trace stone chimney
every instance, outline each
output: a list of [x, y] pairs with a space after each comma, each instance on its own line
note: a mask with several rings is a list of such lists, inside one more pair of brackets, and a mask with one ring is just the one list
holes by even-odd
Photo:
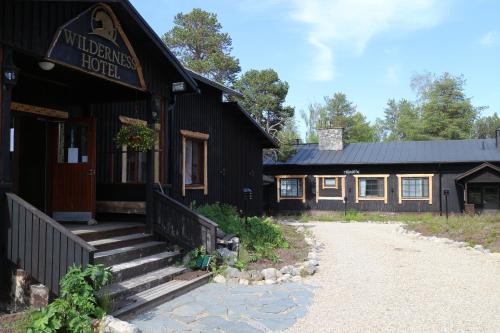
[[343, 150], [344, 146], [343, 134], [344, 130], [343, 128], [327, 128], [323, 129], [318, 129], [317, 131], [319, 142], [319, 150], [329, 150], [338, 151]]
[[500, 128], [496, 129], [496, 145], [497, 149], [500, 149]]

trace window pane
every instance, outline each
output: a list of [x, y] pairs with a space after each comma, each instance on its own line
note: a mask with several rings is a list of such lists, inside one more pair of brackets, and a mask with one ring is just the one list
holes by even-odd
[[196, 140], [186, 140], [185, 163], [185, 185], [204, 185], [204, 142]]
[[384, 197], [384, 179], [382, 178], [360, 178], [359, 181], [359, 196], [362, 197]]
[[298, 178], [290, 178], [286, 179], [281, 179], [280, 182], [280, 196], [283, 197], [302, 197], [302, 179]]
[[186, 140], [185, 155], [185, 176], [184, 174], [185, 180], [185, 184], [191, 184], [193, 183], [192, 178], [192, 141], [188, 140]]
[[402, 192], [403, 198], [425, 198], [429, 197], [429, 179], [425, 177], [406, 177], [402, 179]]
[[324, 186], [329, 187], [336, 187], [336, 178], [324, 178]]

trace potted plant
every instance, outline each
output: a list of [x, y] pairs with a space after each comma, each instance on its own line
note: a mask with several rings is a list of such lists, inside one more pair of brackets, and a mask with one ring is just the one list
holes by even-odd
[[139, 124], [134, 124], [123, 126], [121, 128], [115, 136], [114, 140], [119, 147], [126, 145], [128, 150], [133, 151], [141, 152], [145, 152], [154, 149], [156, 142], [156, 135], [155, 131], [147, 126], [148, 125], [137, 123]]

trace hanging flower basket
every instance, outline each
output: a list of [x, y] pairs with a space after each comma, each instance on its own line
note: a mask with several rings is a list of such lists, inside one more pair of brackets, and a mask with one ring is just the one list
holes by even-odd
[[127, 145], [127, 150], [141, 152], [145, 152], [154, 149], [156, 142], [156, 134], [154, 130], [143, 124], [134, 124], [132, 125], [122, 126], [118, 133], [116, 135], [114, 139], [115, 142], [120, 149], [123, 145]]

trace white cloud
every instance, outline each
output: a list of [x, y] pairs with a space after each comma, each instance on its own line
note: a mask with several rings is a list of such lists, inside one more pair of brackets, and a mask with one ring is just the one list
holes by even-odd
[[496, 31], [489, 31], [488, 33], [487, 31], [484, 35], [483, 34], [479, 40], [479, 43], [484, 46], [489, 46], [495, 44], [497, 40], [498, 35]]
[[308, 41], [316, 50], [312, 75], [312, 79], [324, 81], [332, 80], [335, 76], [334, 61], [335, 54], [339, 48], [349, 48], [359, 55], [363, 53], [370, 40], [383, 33], [392, 32], [400, 33], [433, 27], [441, 22], [446, 12], [448, 0], [300, 0], [293, 0], [293, 7], [290, 14], [291, 18], [308, 26]]

